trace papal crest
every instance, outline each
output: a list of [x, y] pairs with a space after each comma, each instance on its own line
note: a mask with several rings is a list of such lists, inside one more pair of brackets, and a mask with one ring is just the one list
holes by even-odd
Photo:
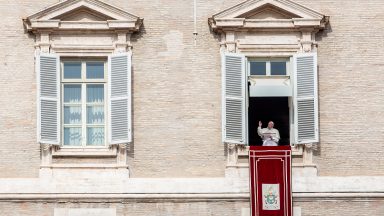
[[279, 188], [279, 184], [262, 184], [263, 205], [263, 210], [280, 210], [280, 199]]

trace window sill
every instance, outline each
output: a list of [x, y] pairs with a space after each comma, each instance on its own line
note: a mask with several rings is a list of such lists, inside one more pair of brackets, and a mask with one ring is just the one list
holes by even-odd
[[55, 157], [61, 157], [65, 156], [70, 157], [115, 157], [117, 156], [117, 152], [116, 148], [112, 147], [112, 148], [105, 147], [91, 148], [79, 148], [64, 147], [52, 152], [52, 156]]
[[290, 75], [249, 75], [250, 78], [265, 79], [269, 79], [280, 78], [289, 79], [290, 77]]
[[[302, 156], [303, 154], [303, 146], [301, 145], [293, 145], [292, 148], [292, 156]], [[238, 156], [243, 157], [248, 157], [249, 151], [249, 146], [245, 146], [245, 148], [240, 149], [239, 147], [237, 154], [238, 152]]]

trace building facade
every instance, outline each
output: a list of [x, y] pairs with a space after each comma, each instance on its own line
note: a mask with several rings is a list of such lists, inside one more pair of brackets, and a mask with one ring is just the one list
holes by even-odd
[[172, 0], [140, 1], [100, 0], [1, 1], [0, 10], [3, 16], [0, 38], [0, 88], [2, 93], [0, 111], [0, 216], [43, 216], [204, 215], [250, 215], [248, 160], [248, 145], [261, 145], [257, 130], [259, 120], [265, 125], [272, 119], [281, 135], [280, 145], [292, 145], [292, 169], [293, 215], [384, 215], [384, 144], [384, 119], [381, 114], [384, 107], [382, 50], [384, 31], [383, 1], [279, 0], [176, 1]]

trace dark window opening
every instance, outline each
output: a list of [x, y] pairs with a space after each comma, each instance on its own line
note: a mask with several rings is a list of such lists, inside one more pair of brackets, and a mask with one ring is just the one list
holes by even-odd
[[258, 125], [259, 119], [263, 124], [263, 128], [267, 127], [269, 121], [273, 120], [274, 124], [274, 128], [278, 129], [280, 134], [280, 138], [279, 145], [290, 145], [290, 127], [289, 114], [288, 97], [249, 97], [248, 123], [249, 145], [258, 146], [262, 146], [262, 141], [257, 132]]

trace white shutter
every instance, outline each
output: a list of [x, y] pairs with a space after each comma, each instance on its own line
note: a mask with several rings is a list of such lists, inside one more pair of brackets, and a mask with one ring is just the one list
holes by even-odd
[[58, 145], [60, 144], [60, 71], [59, 56], [54, 54], [46, 54], [42, 53], [36, 56], [36, 65], [38, 93], [38, 142], [42, 143]]
[[109, 144], [118, 144], [127, 143], [131, 142], [131, 53], [120, 53], [118, 54], [114, 54], [109, 57], [108, 65], [109, 69], [109, 78], [108, 82], [109, 102], [108, 122], [109, 126]]
[[245, 59], [244, 55], [227, 53], [222, 56], [222, 78], [223, 76], [222, 85], [223, 103], [222, 105], [223, 109], [222, 113], [223, 133], [223, 142], [230, 143], [246, 144], [246, 115], [245, 111], [246, 93], [246, 80], [245, 63]]
[[294, 63], [294, 103], [295, 133], [295, 141], [297, 144], [304, 143], [315, 143], [319, 141], [318, 128], [318, 112], [317, 69], [317, 57], [316, 53], [303, 53], [294, 55], [293, 59]]

